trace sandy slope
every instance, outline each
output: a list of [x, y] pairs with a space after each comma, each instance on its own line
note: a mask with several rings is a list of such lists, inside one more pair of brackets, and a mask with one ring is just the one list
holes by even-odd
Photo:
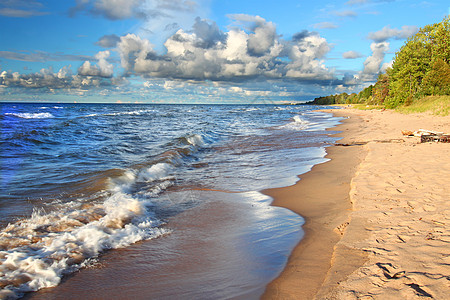
[[438, 117], [426, 114], [404, 115], [391, 111], [363, 111], [350, 109], [332, 110], [336, 116], [350, 117], [337, 128], [344, 139], [338, 142], [352, 146], [335, 146], [327, 149], [329, 161], [316, 166], [309, 172], [300, 176], [301, 180], [294, 186], [263, 191], [274, 198], [274, 205], [288, 208], [305, 217], [305, 237], [293, 251], [284, 270], [279, 277], [268, 285], [262, 299], [417, 299], [421, 298], [450, 299], [450, 144], [438, 143], [420, 143], [420, 138], [402, 136], [402, 130], [414, 131], [424, 129], [450, 133], [450, 117]]
[[[446, 132], [450, 132], [450, 117], [438, 117], [424, 114], [404, 115], [389, 111], [358, 111], [346, 109], [337, 113], [339, 115], [358, 116], [363, 118], [364, 122], [359, 124], [357, 132], [352, 131], [352, 135], [346, 135], [342, 143], [364, 142], [363, 147], [368, 153], [359, 166], [351, 182], [350, 198], [353, 210], [349, 218], [349, 222], [342, 239], [338, 242], [333, 255], [332, 264], [325, 281], [315, 298], [320, 299], [417, 299], [421, 298], [450, 299], [450, 144], [438, 143], [420, 143], [419, 138], [402, 136], [401, 131], [425, 129]], [[366, 261], [363, 265], [349, 263], [349, 254], [365, 257]]]

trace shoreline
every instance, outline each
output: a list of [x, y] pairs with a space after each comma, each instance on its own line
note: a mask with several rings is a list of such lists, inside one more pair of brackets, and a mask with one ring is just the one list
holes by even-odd
[[[262, 299], [312, 299], [320, 288], [330, 267], [335, 244], [341, 239], [341, 232], [336, 232], [336, 228], [343, 230], [348, 219], [351, 206], [349, 197], [350, 187], [350, 182], [363, 156], [364, 152], [360, 146], [344, 147], [334, 145], [326, 148], [328, 161], [324, 163], [316, 165], [308, 172], [299, 176], [300, 180], [293, 186], [264, 190], [263, 193], [270, 196], [274, 199], [272, 205], [286, 208], [300, 215], [306, 220], [302, 228], [306, 234], [293, 250], [284, 269], [279, 276], [268, 285]], [[346, 136], [351, 135], [364, 120], [356, 117], [344, 119], [338, 126], [328, 129], [341, 132], [334, 135], [341, 138], [339, 142], [346, 141]], [[347, 114], [337, 110], [331, 111], [335, 116], [342, 117], [347, 116]]]
[[416, 299], [424, 297], [445, 300], [450, 292], [449, 280], [450, 268], [450, 208], [448, 179], [450, 175], [450, 143], [420, 143], [420, 138], [402, 136], [402, 130], [414, 131], [423, 129], [450, 133], [450, 117], [439, 117], [424, 113], [405, 115], [392, 111], [375, 110], [367, 111], [347, 109], [330, 111], [336, 116], [346, 116], [351, 117], [331, 130], [342, 131], [337, 135], [344, 138], [338, 142], [352, 146], [332, 146], [327, 149], [328, 162], [314, 166], [311, 171], [300, 176], [300, 180], [294, 186], [263, 191], [274, 199], [272, 205], [285, 207], [305, 217], [305, 236], [293, 250], [285, 268], [277, 278], [267, 285], [263, 299]]

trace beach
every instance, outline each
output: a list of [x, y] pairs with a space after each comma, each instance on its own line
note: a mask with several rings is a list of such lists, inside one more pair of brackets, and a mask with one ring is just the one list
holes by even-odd
[[306, 221], [304, 238], [293, 251], [283, 272], [267, 286], [263, 299], [413, 299], [425, 297], [445, 300], [449, 293], [450, 233], [450, 211], [448, 179], [450, 175], [449, 159], [450, 145], [443, 143], [420, 143], [420, 138], [403, 136], [402, 130], [414, 131], [424, 129], [448, 133], [450, 129], [450, 118], [423, 114], [404, 115], [392, 111], [343, 109], [333, 111], [334, 115], [349, 118], [333, 130], [342, 131], [337, 135], [343, 138], [337, 145], [326, 149], [330, 161], [315, 166], [309, 173], [304, 174], [296, 185], [286, 188], [270, 189], [263, 192], [274, 198], [273, 205], [285, 207], [303, 216]]

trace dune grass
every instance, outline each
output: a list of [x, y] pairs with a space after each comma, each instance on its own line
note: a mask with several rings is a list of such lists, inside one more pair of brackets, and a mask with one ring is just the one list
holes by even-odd
[[[415, 100], [412, 104], [408, 105], [403, 105], [396, 108], [394, 110], [404, 114], [417, 113], [429, 113], [434, 115], [445, 116], [450, 116], [450, 95], [446, 95], [444, 96], [428, 96], [421, 99]], [[353, 104], [335, 104], [332, 106], [341, 107], [347, 107], [349, 106], [355, 109], [364, 110], [380, 110], [385, 109], [384, 105]]]
[[444, 96], [428, 96], [424, 98], [414, 101], [411, 105], [398, 107], [395, 110], [405, 114], [414, 113], [423, 113], [425, 112], [433, 114], [433, 115], [448, 116], [450, 112], [450, 95]]

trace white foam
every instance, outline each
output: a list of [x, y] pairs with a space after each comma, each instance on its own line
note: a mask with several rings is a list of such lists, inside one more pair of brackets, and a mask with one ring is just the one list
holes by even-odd
[[123, 175], [117, 178], [110, 180], [110, 189], [115, 192], [129, 193], [133, 190], [133, 186], [137, 183], [151, 183], [157, 180], [164, 181], [174, 179], [168, 176], [169, 172], [173, 169], [173, 166], [167, 163], [158, 163], [149, 167], [136, 170], [129, 170], [125, 171]]
[[53, 118], [54, 116], [50, 113], [44, 112], [46, 113], [5, 113], [5, 115], [15, 116], [16, 117], [26, 119], [38, 119], [49, 118]]
[[170, 165], [166, 163], [158, 163], [154, 165], [153, 165], [149, 168], [144, 169], [139, 172], [138, 177], [138, 181], [152, 182], [156, 180], [165, 178], [173, 167]]
[[[45, 287], [50, 287], [58, 285], [63, 275], [74, 271], [86, 265], [90, 259], [97, 256], [104, 250], [124, 247], [141, 240], [158, 237], [170, 231], [157, 227], [162, 224], [146, 207], [150, 204], [148, 198], [139, 199], [126, 192], [139, 180], [151, 181], [163, 178], [169, 169], [167, 164], [161, 163], [137, 172], [128, 171], [111, 185], [110, 194], [103, 203], [93, 204], [87, 208], [75, 208], [71, 205], [67, 205], [67, 211], [58, 211], [47, 213], [42, 210], [35, 211], [30, 218], [9, 225], [0, 232], [0, 247], [5, 250], [0, 250], [0, 273], [1, 283], [7, 285], [0, 292], [0, 299], [21, 297], [24, 292], [35, 291]], [[165, 186], [157, 186], [158, 190]]]
[[313, 123], [302, 118], [298, 115], [296, 115], [292, 118], [292, 122], [289, 123], [285, 125], [280, 126], [280, 128], [292, 130], [305, 130], [309, 128], [309, 127], [313, 125]]
[[187, 139], [188, 143], [194, 146], [199, 146], [201, 147], [205, 145], [205, 142], [202, 136], [197, 134], [194, 134], [187, 137], [186, 136], [186, 141]]
[[249, 107], [251, 108], [246, 108], [244, 111], [248, 112], [253, 111], [258, 111], [261, 109], [254, 107]]
[[87, 115], [83, 117], [87, 117], [106, 116], [112, 116], [131, 115], [141, 115], [149, 112], [153, 112], [156, 110], [148, 109], [146, 110], [127, 111], [122, 112], [118, 112], [101, 114], [96, 113]]

